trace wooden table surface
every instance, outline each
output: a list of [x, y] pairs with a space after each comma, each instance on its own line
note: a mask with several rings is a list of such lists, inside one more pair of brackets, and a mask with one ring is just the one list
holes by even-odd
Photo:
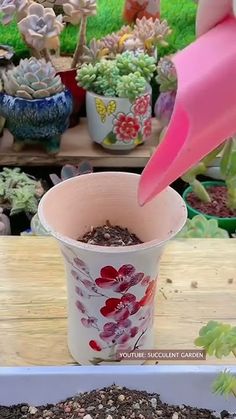
[[[57, 245], [52, 238], [38, 237], [1, 237], [0, 238], [0, 366], [50, 365], [59, 365], [74, 364], [68, 352], [66, 338], [66, 289], [63, 264]], [[208, 239], [171, 241], [166, 248], [162, 261], [160, 272], [160, 281], [155, 322], [156, 349], [194, 349], [193, 342], [201, 326], [212, 319], [229, 323], [236, 326], [236, 239]], [[233, 358], [218, 363], [236, 363]], [[210, 365], [218, 362], [212, 358], [207, 360]], [[197, 281], [197, 289], [191, 286], [192, 281]], [[167, 278], [171, 279], [173, 283], [166, 283]]]
[[77, 164], [81, 161], [85, 160], [89, 160], [94, 167], [132, 168], [135, 167], [140, 168], [145, 166], [156, 148], [158, 144], [159, 133], [158, 124], [155, 118], [153, 118], [153, 131], [151, 137], [146, 143], [139, 146], [132, 150], [125, 153], [113, 152], [106, 150], [99, 145], [94, 143], [89, 137], [86, 118], [82, 118], [79, 125], [73, 128], [68, 129], [62, 136], [60, 150], [58, 154], [54, 155], [47, 154], [44, 150], [37, 147], [27, 147], [19, 152], [14, 151], [13, 146], [13, 138], [9, 131], [5, 128], [3, 136], [0, 140], [0, 165], [5, 166], [48, 166], [68, 164]]

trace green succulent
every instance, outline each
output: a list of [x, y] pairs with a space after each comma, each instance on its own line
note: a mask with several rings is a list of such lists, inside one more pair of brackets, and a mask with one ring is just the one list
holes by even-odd
[[116, 64], [118, 68], [121, 75], [127, 75], [131, 73], [138, 72], [147, 80], [145, 81], [150, 81], [152, 77], [156, 67], [154, 58], [144, 53], [136, 53], [129, 51], [127, 51], [117, 56], [116, 60]]
[[236, 397], [236, 378], [230, 371], [226, 370], [224, 372], [220, 373], [216, 379], [213, 384], [213, 391], [214, 393], [228, 397], [228, 396], [232, 395]]
[[97, 94], [102, 94], [105, 96], [116, 96], [116, 94], [117, 82], [120, 77], [119, 70], [116, 65], [115, 61], [102, 60], [99, 64], [97, 62], [97, 77], [94, 83], [94, 90], [95, 88]]
[[226, 230], [219, 228], [218, 223], [216, 219], [208, 219], [202, 215], [197, 215], [191, 219], [187, 219], [186, 224], [178, 235], [178, 238], [227, 238], [230, 236]]
[[195, 341], [195, 346], [201, 347], [205, 350], [207, 354], [211, 355], [215, 355], [219, 359], [224, 356], [228, 356], [232, 351], [236, 356], [236, 327], [232, 327], [231, 325], [227, 324], [223, 324], [216, 321], [210, 321], [207, 325], [201, 328], [199, 332], [199, 337]]
[[117, 93], [119, 97], [128, 98], [131, 102], [135, 100], [140, 95], [145, 92], [146, 86], [146, 82], [145, 78], [141, 76], [139, 72], [135, 72], [128, 75], [125, 75], [120, 78], [117, 83]]
[[104, 58], [94, 64], [83, 64], [77, 71], [77, 79], [78, 85], [88, 90], [100, 95], [112, 97], [119, 97], [128, 98], [131, 102], [136, 99], [139, 95], [143, 94], [147, 88], [147, 84], [150, 80], [155, 70], [155, 59], [146, 54], [142, 53], [135, 53], [128, 51], [124, 52], [124, 53], [117, 55], [115, 59], [111, 60]]
[[92, 90], [92, 89], [94, 85], [94, 81], [96, 80], [97, 74], [97, 68], [96, 64], [95, 66], [89, 63], [90, 64], [83, 64], [77, 72], [76, 80], [77, 80], [79, 86], [80, 86], [87, 90]]
[[[195, 345], [202, 348], [209, 355], [215, 355], [219, 360], [224, 356], [230, 355], [232, 353], [236, 358], [236, 328], [228, 324], [220, 323], [216, 321], [209, 321], [206, 326], [202, 327], [199, 332], [199, 335], [195, 341]], [[213, 392], [220, 395], [228, 396], [232, 396], [236, 397], [236, 378], [230, 371], [226, 370], [219, 374], [213, 383]]]
[[11, 69], [2, 75], [3, 79], [4, 87], [5, 92], [10, 95], [30, 100], [43, 98], [52, 96], [64, 90], [64, 86], [59, 75], [56, 74], [56, 71], [50, 62], [47, 62], [43, 59], [38, 60], [32, 56], [30, 59], [21, 60], [18, 66]]
[[23, 172], [21, 172], [19, 168], [10, 169], [5, 167], [0, 173], [0, 203], [2, 207], [5, 207], [11, 210], [10, 214], [13, 215], [20, 212], [24, 212], [33, 214], [37, 212], [38, 203], [40, 198], [44, 192], [41, 186], [36, 180]]

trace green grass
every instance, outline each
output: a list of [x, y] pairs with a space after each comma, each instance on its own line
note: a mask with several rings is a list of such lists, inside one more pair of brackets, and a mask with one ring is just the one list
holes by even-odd
[[[173, 31], [172, 35], [169, 39], [169, 47], [160, 49], [160, 55], [176, 51], [183, 48], [194, 39], [194, 26], [196, 6], [192, 0], [162, 0], [162, 17], [167, 19]], [[90, 18], [88, 24], [88, 42], [92, 37], [100, 38], [106, 34], [119, 29], [122, 25], [122, 12], [124, 0], [97, 0], [98, 4], [98, 11], [97, 16]], [[18, 58], [20, 58], [27, 55], [27, 50], [18, 33], [16, 23], [9, 25], [0, 27], [0, 40], [1, 44], [7, 44], [14, 47]], [[64, 53], [73, 53], [76, 44], [77, 32], [77, 28], [68, 25], [61, 35], [61, 51]]]

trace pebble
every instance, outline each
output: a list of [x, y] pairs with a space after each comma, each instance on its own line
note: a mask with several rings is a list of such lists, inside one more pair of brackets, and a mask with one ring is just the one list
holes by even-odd
[[179, 417], [178, 413], [175, 412], [172, 416], [172, 419], [178, 419]]
[[118, 396], [118, 400], [121, 402], [123, 402], [125, 400], [125, 396], [122, 394]]
[[32, 406], [30, 406], [28, 410], [30, 414], [34, 415], [35, 414], [37, 413], [38, 409], [36, 407]]
[[91, 415], [90, 414], [85, 414], [87, 415], [83, 416], [83, 419], [93, 419]]

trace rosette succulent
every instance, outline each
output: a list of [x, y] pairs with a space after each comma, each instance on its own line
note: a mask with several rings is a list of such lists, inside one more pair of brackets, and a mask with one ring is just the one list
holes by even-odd
[[167, 57], [160, 58], [160, 59], [157, 66], [157, 73], [156, 80], [157, 82], [160, 86], [160, 90], [161, 92], [176, 91], [177, 89], [177, 75], [175, 67], [172, 60], [171, 61], [171, 56], [165, 56]]
[[28, 44], [36, 50], [39, 51], [50, 49], [57, 49], [59, 45], [59, 36], [64, 27], [62, 20], [62, 16], [57, 16], [52, 8], [45, 8], [41, 5], [33, 2], [28, 8], [27, 12], [27, 16], [21, 20], [18, 24], [19, 29], [24, 38]]
[[207, 219], [202, 215], [197, 215], [191, 219], [187, 219], [187, 221], [183, 229], [178, 235], [179, 238], [229, 238], [229, 234], [226, 230], [219, 228], [217, 220], [213, 219]]
[[17, 21], [24, 16], [26, 10], [29, 5], [29, 0], [0, 0], [0, 23], [4, 25], [10, 24], [9, 23], [16, 17]]
[[49, 97], [64, 90], [64, 86], [59, 75], [56, 75], [56, 71], [50, 62], [46, 62], [44, 59], [38, 60], [33, 57], [29, 59], [21, 60], [19, 65], [10, 70], [3, 75], [4, 90], [7, 94], [31, 100], [34, 99]]
[[125, 53], [117, 55], [114, 60], [109, 60], [104, 58], [94, 64], [83, 64], [77, 71], [77, 81], [79, 85], [85, 89], [104, 96], [128, 98], [131, 102], [140, 95], [145, 92], [148, 83], [152, 78], [155, 68], [155, 59], [145, 54], [135, 54], [131, 52], [125, 52]]

